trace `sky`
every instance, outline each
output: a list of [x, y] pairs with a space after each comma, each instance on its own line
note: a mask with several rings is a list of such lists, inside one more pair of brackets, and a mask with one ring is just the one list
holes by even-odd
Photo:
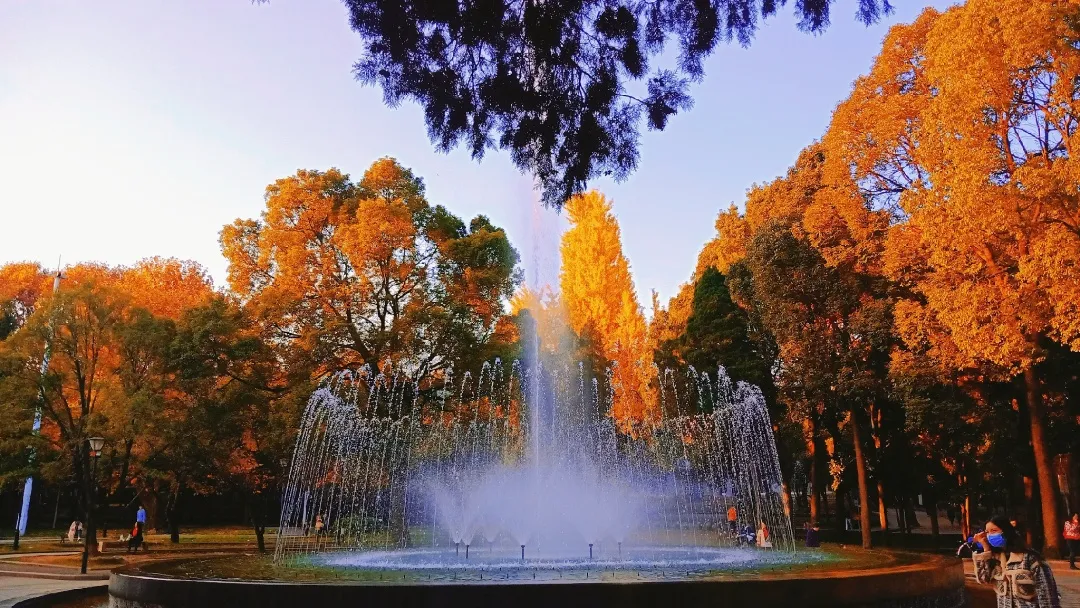
[[[358, 179], [374, 160], [392, 155], [426, 181], [428, 198], [467, 219], [482, 213], [507, 230], [531, 283], [557, 283], [559, 236], [566, 219], [538, 205], [531, 178], [518, 172], [504, 152], [492, 151], [478, 164], [463, 150], [440, 154], [428, 142], [421, 109], [413, 103], [387, 109], [378, 89], [357, 84], [350, 72], [362, 49], [359, 37], [349, 30], [346, 9], [338, 0], [272, 0], [268, 5], [242, 0], [4, 0], [0, 2], [0, 263], [29, 260], [51, 266], [88, 261], [125, 265], [153, 255], [195, 260], [207, 268], [218, 286], [226, 285], [227, 265], [217, 242], [221, 227], [237, 218], [255, 218], [263, 210], [265, 186], [300, 169], [339, 168]], [[902, 0], [884, 22], [867, 28], [854, 20], [855, 0], [834, 1], [832, 26], [817, 37], [796, 30], [790, 7], [764, 25], [751, 47], [721, 46], [706, 63], [706, 79], [692, 88], [695, 108], [672, 118], [666, 130], [642, 135], [638, 170], [621, 184], [602, 179], [592, 184], [612, 199], [641, 303], [648, 311], [651, 289], [666, 302], [692, 274], [700, 248], [715, 234], [715, 215], [732, 204], [741, 205], [749, 186], [779, 177], [803, 148], [824, 133], [835, 105], [847, 95], [855, 78], [868, 71], [889, 25], [911, 22], [925, 6], [947, 7], [951, 1]]]

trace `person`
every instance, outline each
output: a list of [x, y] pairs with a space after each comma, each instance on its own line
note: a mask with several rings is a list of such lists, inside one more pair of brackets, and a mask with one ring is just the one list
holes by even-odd
[[77, 520], [74, 522], [75, 528], [75, 542], [82, 542], [83, 532], [83, 525], [81, 521]]
[[145, 509], [140, 504], [136, 514], [136, 523], [142, 524], [142, 527], [145, 527], [147, 519], [147, 515]]
[[767, 526], [764, 521], [761, 521], [757, 533], [757, 546], [764, 548], [768, 548], [772, 547], [771, 541], [769, 539], [769, 531]]
[[738, 541], [740, 545], [744, 543], [748, 545], [754, 544], [755, 540], [755, 533], [751, 525], [748, 524], [743, 527], [742, 532], [739, 537]]
[[1060, 599], [1054, 578], [1049, 566], [1040, 555], [1026, 546], [1023, 536], [1007, 518], [998, 516], [987, 522], [983, 531], [975, 535], [974, 541], [980, 544], [984, 551], [973, 555], [976, 579], [979, 584], [993, 585], [997, 598], [997, 608], [1060, 608]]
[[736, 507], [732, 505], [728, 508], [727, 513], [727, 518], [729, 526], [730, 531], [732, 535], [737, 535], [737, 512]]
[[315, 531], [315, 536], [317, 537], [321, 536], [325, 525], [321, 515], [317, 515], [315, 521], [314, 525]]
[[77, 520], [73, 520], [70, 525], [68, 530], [67, 537], [68, 542], [76, 542], [78, 539], [78, 535], [77, 531], [79, 522]]
[[127, 549], [129, 553], [138, 551], [140, 544], [141, 546], [143, 541], [142, 534], [142, 523], [137, 521], [128, 540]]
[[809, 548], [815, 548], [820, 547], [820, 532], [818, 524], [815, 522], [811, 522], [806, 531], [805, 546]]
[[1077, 570], [1076, 561], [1077, 553], [1080, 552], [1080, 513], [1074, 512], [1069, 520], [1065, 522], [1063, 533], [1069, 552], [1069, 567], [1073, 570]]
[[951, 527], [955, 525], [956, 513], [951, 505], [946, 507], [946, 512], [947, 518]]

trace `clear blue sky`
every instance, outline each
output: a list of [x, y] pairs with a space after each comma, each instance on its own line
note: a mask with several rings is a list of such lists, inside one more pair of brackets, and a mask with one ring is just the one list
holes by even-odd
[[[36, 260], [52, 266], [62, 253], [65, 263], [90, 260], [123, 265], [153, 254], [193, 259], [208, 267], [219, 286], [224, 284], [226, 264], [216, 244], [219, 228], [238, 217], [258, 217], [265, 185], [300, 168], [323, 169], [335, 166], [358, 177], [373, 160], [390, 154], [425, 179], [430, 199], [467, 218], [482, 212], [506, 228], [522, 255], [529, 278], [556, 281], [558, 235], [564, 221], [537, 207], [529, 178], [518, 173], [503, 153], [493, 152], [479, 165], [460, 150], [445, 156], [432, 151], [418, 106], [384, 107], [378, 89], [362, 87], [352, 79], [351, 64], [361, 55], [358, 37], [349, 30], [345, 7], [336, 0], [277, 0], [257, 6], [245, 0], [3, 0], [0, 4], [0, 261]], [[742, 200], [748, 187], [780, 175], [803, 147], [823, 133], [833, 108], [849, 92], [852, 81], [869, 68], [889, 24], [911, 21], [926, 4], [901, 0], [894, 16], [869, 29], [853, 20], [855, 0], [837, 0], [831, 28], [819, 37], [797, 32], [789, 11], [767, 23], [750, 49], [724, 46], [706, 64], [706, 80], [694, 88], [695, 109], [674, 118], [665, 132], [643, 135], [639, 170], [623, 183], [595, 183], [613, 200], [642, 305], [648, 308], [649, 290], [656, 289], [666, 301], [691, 274], [700, 248], [713, 235], [716, 212]], [[930, 4], [943, 8], [953, 2], [938, 0]]]

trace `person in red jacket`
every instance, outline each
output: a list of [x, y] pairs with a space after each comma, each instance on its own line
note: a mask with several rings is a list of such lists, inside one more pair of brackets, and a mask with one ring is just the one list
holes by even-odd
[[1077, 554], [1080, 550], [1080, 514], [1074, 512], [1071, 518], [1065, 522], [1063, 534], [1069, 550], [1070, 569], [1076, 570], [1078, 569], [1075, 562]]

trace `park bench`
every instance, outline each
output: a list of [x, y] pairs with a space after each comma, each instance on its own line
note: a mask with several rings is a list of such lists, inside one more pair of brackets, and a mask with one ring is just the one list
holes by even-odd
[[[126, 552], [128, 547], [128, 540], [102, 540], [98, 542], [99, 553], [104, 553], [108, 550], [122, 550]], [[140, 551], [149, 551], [149, 543], [144, 540], [141, 544], [139, 548]]]

